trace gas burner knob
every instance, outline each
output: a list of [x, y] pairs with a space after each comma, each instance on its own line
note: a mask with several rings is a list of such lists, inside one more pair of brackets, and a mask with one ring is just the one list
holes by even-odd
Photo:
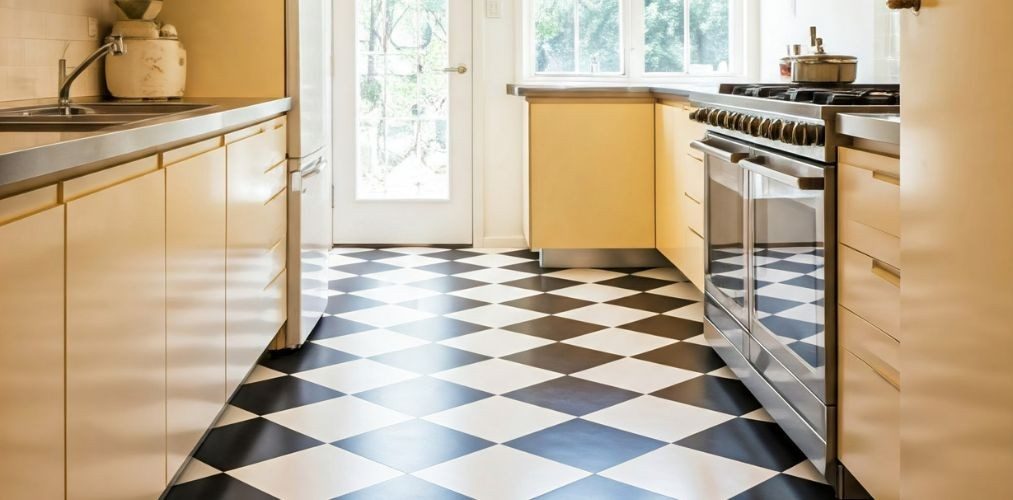
[[826, 131], [825, 126], [821, 125], [815, 125], [815, 141], [812, 143], [818, 146], [824, 146], [826, 143]]
[[720, 110], [714, 116], [714, 118], [710, 124], [717, 127], [721, 127], [728, 116], [729, 112], [725, 110]]
[[748, 133], [748, 123], [751, 117], [747, 114], [741, 113], [737, 118], [735, 125], [735, 130], [741, 133]]
[[735, 124], [738, 118], [741, 114], [737, 112], [732, 112], [725, 116], [722, 125], [721, 123], [722, 128], [730, 130], [735, 130]]
[[767, 139], [777, 141], [781, 139], [782, 130], [783, 130], [785, 123], [782, 119], [775, 119], [771, 121], [764, 136]]
[[795, 141], [795, 133], [798, 126], [798, 122], [785, 121], [781, 130], [779, 137], [780, 141], [788, 144], [797, 145]]

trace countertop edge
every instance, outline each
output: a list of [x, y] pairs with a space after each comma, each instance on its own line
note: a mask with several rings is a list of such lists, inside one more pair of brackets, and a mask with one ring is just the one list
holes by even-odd
[[142, 157], [241, 128], [287, 113], [292, 109], [291, 97], [255, 99], [213, 98], [197, 98], [186, 101], [213, 104], [215, 107], [188, 113], [173, 115], [119, 129], [114, 128], [99, 134], [31, 147], [0, 154], [0, 197], [27, 191], [130, 161], [131, 157]]
[[889, 119], [884, 115], [853, 113], [842, 113], [837, 115], [837, 132], [850, 137], [886, 143], [900, 146], [901, 138], [901, 121]]
[[715, 92], [717, 87], [713, 86], [705, 87], [701, 86], [659, 85], [584, 85], [542, 84], [537, 83], [533, 84], [507, 84], [506, 93], [512, 96], [530, 98], [565, 98], [570, 97], [581, 98], [604, 97], [626, 97], [631, 98], [657, 96], [669, 96], [689, 98], [694, 94]]

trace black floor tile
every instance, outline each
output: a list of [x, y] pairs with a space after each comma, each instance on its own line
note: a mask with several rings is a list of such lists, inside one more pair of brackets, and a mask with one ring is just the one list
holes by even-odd
[[737, 416], [741, 416], [756, 410], [762, 407], [741, 381], [707, 375], [703, 375], [658, 391], [651, 395], [658, 397]]
[[261, 363], [263, 365], [274, 370], [290, 374], [343, 363], [357, 359], [357, 356], [316, 344], [307, 342], [301, 349], [272, 354], [271, 358]]
[[654, 450], [667, 444], [656, 440], [580, 419], [574, 419], [503, 444], [507, 446], [594, 473], [599, 472]]
[[446, 250], [448, 251], [439, 252], [425, 255], [428, 257], [448, 260], [452, 261], [474, 257], [481, 255], [480, 253], [461, 251], [463, 250]]
[[450, 295], [438, 295], [430, 297], [419, 299], [398, 304], [399, 306], [435, 314], [443, 315], [484, 306], [489, 304], [483, 302]]
[[537, 252], [525, 249], [518, 250], [509, 252], [503, 254], [508, 256], [527, 259], [536, 261], [540, 260], [541, 254]]
[[360, 276], [395, 270], [400, 268], [396, 266], [374, 262], [363, 262], [334, 267], [335, 270], [346, 273]]
[[684, 307], [696, 303], [693, 301], [660, 295], [644, 293], [625, 297], [607, 302], [609, 304], [658, 313], [663, 313]]
[[660, 280], [656, 279], [630, 275], [599, 282], [600, 285], [611, 286], [632, 290], [642, 291], [640, 292], [657, 289], [671, 284], [671, 281]]
[[329, 284], [329, 289], [348, 293], [378, 288], [389, 285], [389, 283], [359, 276], [332, 281]]
[[348, 320], [332, 316], [323, 316], [310, 334], [309, 340], [319, 340], [338, 337], [368, 331], [376, 328], [369, 325]]
[[505, 301], [504, 305], [540, 312], [547, 314], [555, 314], [595, 304], [592, 302], [551, 294], [543, 293], [541, 294], [506, 302]]
[[770, 479], [753, 488], [734, 497], [730, 500], [832, 500], [836, 498], [833, 489], [828, 485], [815, 482], [787, 475], [781, 474]]
[[387, 500], [400, 499], [423, 500], [466, 500], [470, 498], [410, 475], [406, 475], [339, 497], [342, 500]]
[[321, 445], [321, 442], [282, 426], [261, 418], [257, 418], [211, 430], [203, 443], [194, 455], [197, 459], [219, 470], [227, 471]]
[[435, 317], [392, 327], [390, 330], [409, 335], [422, 339], [432, 341], [436, 341], [448, 339], [488, 329], [487, 327], [450, 318], [444, 317]]
[[703, 323], [669, 316], [658, 315], [621, 326], [619, 328], [663, 337], [678, 340], [685, 340], [699, 335], [703, 333]]
[[412, 287], [422, 288], [442, 293], [447, 293], [488, 285], [488, 283], [456, 277], [443, 277], [417, 282], [411, 284]]
[[495, 445], [492, 442], [422, 420], [412, 420], [332, 443], [343, 449], [406, 473], [411, 473]]
[[486, 268], [480, 266], [458, 262], [451, 261], [419, 267], [418, 269], [425, 271], [448, 275], [460, 274], [468, 272], [478, 271]]
[[373, 261], [390, 258], [401, 257], [405, 255], [405, 254], [381, 250], [369, 250], [353, 253], [343, 254], [344, 256], [354, 258], [361, 259], [369, 261]]
[[344, 396], [341, 392], [291, 376], [286, 376], [244, 385], [240, 387], [233, 398], [231, 404], [258, 415], [264, 415]]
[[565, 374], [575, 373], [619, 359], [617, 355], [570, 345], [557, 343], [514, 354], [503, 358], [509, 360]]
[[491, 358], [479, 354], [450, 347], [439, 344], [432, 343], [411, 348], [375, 356], [370, 359], [392, 366], [424, 375], [431, 374], [483, 361]]
[[703, 373], [710, 372], [726, 365], [712, 348], [686, 342], [678, 342], [634, 357], [638, 359]]
[[217, 474], [209, 477], [178, 485], [170, 489], [163, 500], [276, 500], [276, 498], [225, 474]]
[[359, 310], [372, 308], [387, 305], [383, 302], [348, 294], [333, 296], [328, 299], [328, 304], [325, 310], [326, 314], [335, 315], [356, 311]]
[[802, 462], [806, 457], [792, 442], [777, 424], [742, 418], [736, 418], [680, 440], [674, 444], [681, 446], [766, 468], [782, 472]]
[[537, 500], [665, 500], [669, 498], [633, 486], [596, 475], [593, 475], [538, 497]]
[[576, 416], [582, 416], [623, 402], [641, 396], [638, 393], [581, 379], [570, 377], [562, 377], [508, 393], [503, 396], [520, 401], [551, 409]]
[[508, 266], [504, 266], [504, 269], [541, 275], [561, 270], [556, 268], [545, 268], [541, 266], [537, 260], [533, 261], [525, 262], [510, 265]]
[[565, 340], [604, 329], [604, 326], [555, 316], [547, 316], [541, 318], [505, 327], [504, 329], [515, 332], [557, 341]]
[[421, 417], [490, 397], [492, 394], [429, 377], [421, 377], [415, 379], [359, 393], [354, 396], [390, 409], [414, 416]]
[[535, 291], [548, 292], [571, 287], [583, 284], [582, 283], [570, 280], [544, 276], [533, 276], [510, 282], [504, 283], [505, 286], [517, 287]]

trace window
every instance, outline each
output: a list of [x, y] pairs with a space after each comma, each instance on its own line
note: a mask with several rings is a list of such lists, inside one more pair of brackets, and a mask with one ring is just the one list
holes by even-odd
[[637, 79], [662, 76], [695, 75], [728, 75], [742, 72], [741, 50], [736, 50], [742, 37], [742, 0], [526, 0], [526, 69], [529, 77], [580, 77]]

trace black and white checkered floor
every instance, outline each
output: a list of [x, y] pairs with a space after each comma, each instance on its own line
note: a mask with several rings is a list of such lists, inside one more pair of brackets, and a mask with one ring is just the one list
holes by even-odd
[[595, 270], [542, 270], [529, 251], [402, 248], [381, 250], [337, 249], [330, 257], [331, 290], [327, 314], [303, 350], [263, 362], [239, 391], [168, 499], [445, 499], [458, 498], [499, 499], [639, 499], [643, 498], [815, 500], [833, 497], [830, 489], [702, 338], [700, 293], [675, 269]]

